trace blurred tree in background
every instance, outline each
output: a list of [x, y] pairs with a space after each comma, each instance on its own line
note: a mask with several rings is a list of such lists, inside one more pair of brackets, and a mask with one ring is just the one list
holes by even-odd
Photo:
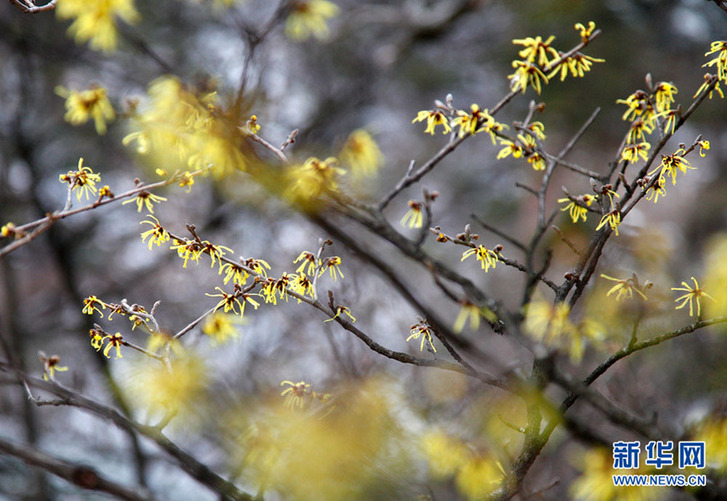
[[[727, 408], [725, 350], [727, 181], [723, 91], [727, 83], [727, 7], [721, 0], [533, 1], [173, 0], [153, 3], [129, 0], [13, 0], [0, 9], [0, 497], [11, 499], [121, 499], [723, 499], [727, 498]], [[640, 469], [614, 470], [615, 442], [671, 442], [705, 441], [706, 468], [655, 468], [641, 462]], [[706, 486], [614, 487], [611, 476], [618, 473], [705, 475]]]

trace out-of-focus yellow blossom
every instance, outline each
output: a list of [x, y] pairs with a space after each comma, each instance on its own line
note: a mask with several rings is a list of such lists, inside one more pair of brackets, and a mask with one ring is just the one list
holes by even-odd
[[420, 122], [426, 120], [427, 126], [424, 132], [434, 135], [436, 126], [442, 125], [443, 129], [442, 133], [446, 134], [452, 131], [449, 121], [449, 119], [443, 111], [439, 109], [427, 110], [419, 111], [416, 118], [412, 119], [412, 123]]
[[718, 78], [722, 81], [727, 81], [727, 41], [715, 41], [711, 43], [710, 50], [704, 55], [707, 56], [715, 54], [716, 57], [703, 65], [703, 67], [708, 67], [717, 66]]
[[488, 456], [475, 456], [463, 465], [456, 474], [455, 483], [460, 493], [464, 494], [466, 498], [470, 501], [485, 499], [500, 487], [504, 474], [502, 468], [496, 460]]
[[342, 148], [339, 156], [342, 163], [350, 167], [351, 173], [355, 176], [372, 176], [376, 174], [383, 163], [384, 158], [376, 142], [371, 135], [366, 130], [358, 129], [351, 133]]
[[[571, 485], [570, 492], [574, 499], [580, 501], [655, 501], [662, 498], [663, 492], [662, 488], [658, 487], [626, 486], [614, 486], [613, 477], [616, 470], [613, 469], [613, 455], [611, 450], [595, 448], [584, 453], [582, 458], [577, 459], [576, 465], [583, 472]], [[627, 474], [646, 474], [645, 469], [639, 470], [627, 470]]]
[[135, 23], [139, 19], [139, 15], [134, 6], [133, 0], [59, 0], [55, 7], [58, 19], [74, 19], [68, 31], [75, 39], [77, 43], [83, 43], [87, 41], [92, 49], [110, 52], [116, 49], [118, 40], [118, 31], [116, 26], [117, 18], [129, 24]]
[[[183, 85], [177, 78], [165, 76], [151, 83], [148, 90], [149, 101], [131, 116], [132, 131], [123, 140], [124, 145], [135, 144], [138, 154], [151, 156], [150, 163], [154, 165], [171, 165], [180, 171], [210, 169], [215, 178], [221, 179], [235, 170], [246, 170], [248, 163], [241, 141], [245, 135], [217, 104], [217, 93], [209, 89], [195, 90]], [[180, 179], [180, 184], [191, 185], [189, 178]]]
[[494, 269], [498, 261], [498, 254], [492, 250], [488, 249], [482, 245], [464, 251], [461, 261], [462, 261], [475, 254], [477, 261], [481, 262], [481, 268], [488, 272], [490, 268]]
[[83, 158], [80, 157], [76, 171], [69, 171], [65, 174], [58, 176], [61, 182], [69, 184], [72, 191], [76, 191], [76, 195], [79, 202], [84, 194], [87, 200], [90, 194], [97, 195], [96, 182], [100, 182], [101, 179], [99, 174], [93, 172], [91, 168], [83, 165]]
[[527, 61], [521, 61], [517, 60], [512, 62], [512, 67], [516, 70], [507, 77], [510, 83], [510, 88], [512, 92], [520, 92], [525, 93], [528, 85], [534, 89], [538, 95], [541, 93], [543, 83], [548, 84], [548, 78], [537, 65]]
[[446, 434], [440, 430], [428, 432], [424, 434], [421, 440], [423, 451], [427, 459], [430, 470], [434, 478], [443, 479], [450, 477], [470, 459], [471, 453], [467, 446], [459, 440]]
[[617, 293], [616, 301], [620, 301], [624, 298], [629, 299], [633, 299], [635, 293], [644, 300], [647, 300], [647, 296], [643, 292], [653, 285], [651, 282], [647, 281], [641, 289], [637, 277], [634, 273], [631, 278], [625, 279], [619, 279], [601, 273], [602, 278], [612, 281], [617, 283], [607, 292], [606, 296], [609, 296], [614, 293]]
[[65, 120], [75, 126], [83, 124], [93, 119], [97, 133], [102, 135], [106, 133], [107, 129], [107, 123], [114, 120], [116, 116], [113, 108], [107, 96], [107, 92], [105, 88], [98, 86], [93, 86], [87, 90], [79, 91], [70, 90], [58, 85], [54, 91], [60, 96], [66, 98], [65, 103], [66, 113], [64, 117]]
[[411, 200], [408, 202], [409, 206], [409, 210], [405, 214], [400, 221], [401, 226], [407, 226], [410, 228], [421, 228], [423, 225], [423, 203]]
[[292, 167], [289, 173], [290, 185], [289, 194], [291, 199], [296, 202], [302, 204], [315, 202], [322, 194], [329, 192], [334, 192], [338, 191], [338, 176], [345, 174], [346, 171], [337, 166], [338, 162], [334, 157], [330, 157], [325, 160], [320, 160], [315, 157], [311, 157], [306, 160], [304, 164]]
[[480, 307], [466, 300], [461, 302], [462, 306], [453, 326], [453, 330], [456, 334], [462, 332], [468, 320], [469, 320], [471, 329], [475, 332], [479, 327], [482, 314]]
[[484, 499], [498, 488], [504, 476], [502, 469], [498, 462], [488, 455], [479, 454], [472, 450], [460, 440], [438, 430], [429, 432], [422, 437], [422, 447], [433, 477], [439, 479], [445, 479], [454, 476], [458, 491], [469, 500], [475, 500]]
[[211, 338], [214, 344], [223, 344], [239, 336], [237, 329], [235, 328], [236, 318], [234, 315], [227, 314], [219, 312], [215, 312], [206, 319], [202, 326], [202, 332]]
[[710, 291], [715, 300], [707, 302], [704, 306], [707, 317], [727, 316], [727, 289], [724, 285], [727, 281], [727, 233], [719, 233], [711, 238], [705, 247], [706, 248], [705, 255], [704, 288]]
[[291, 408], [297, 407], [302, 409], [306, 405], [308, 400], [311, 396], [311, 385], [303, 381], [296, 383], [287, 380], [281, 382], [281, 386], [289, 386], [284, 390], [282, 391], [280, 395], [285, 398], [284, 406]]
[[694, 440], [705, 442], [708, 453], [705, 458], [708, 466], [716, 469], [723, 473], [727, 472], [727, 419], [723, 416], [718, 417], [714, 416], [707, 419], [698, 425]]
[[569, 354], [570, 358], [576, 363], [580, 361], [585, 350], [586, 341], [598, 343], [603, 336], [602, 328], [597, 322], [593, 321], [588, 322], [584, 321], [576, 325], [569, 319], [570, 309], [568, 305], [562, 302], [554, 305], [542, 300], [535, 300], [527, 305], [525, 309], [525, 331], [534, 339], [549, 347], [558, 349]]
[[0, 228], [0, 237], [5, 238], [13, 235], [15, 239], [22, 238], [25, 234], [23, 231], [19, 230], [15, 224], [11, 222], [8, 222]]
[[569, 215], [574, 223], [577, 223], [581, 219], [585, 222], [587, 218], [588, 207], [590, 207], [596, 197], [588, 194], [586, 194], [573, 198], [563, 198], [557, 199], [558, 203], [563, 203], [568, 204], [560, 210], [562, 211], [568, 211]]
[[68, 370], [68, 366], [60, 366], [60, 357], [57, 355], [46, 356], [44, 352], [40, 352], [39, 355], [40, 360], [43, 365], [43, 379], [47, 381], [55, 381], [55, 371], [64, 372]]
[[694, 306], [696, 303], [696, 314], [697, 318], [701, 317], [701, 298], [707, 298], [713, 301], [717, 301], [700, 287], [697, 281], [694, 277], [690, 277], [694, 284], [693, 288], [688, 285], [685, 281], [681, 283], [683, 287], [671, 288], [671, 290], [685, 292], [687, 293], [675, 299], [675, 303], [681, 303], [676, 306], [676, 309], [684, 308], [688, 304], [689, 306], [689, 315], [694, 317], [695, 310]]
[[320, 40], [325, 40], [329, 37], [328, 21], [339, 13], [338, 5], [325, 0], [295, 0], [291, 5], [288, 17], [286, 20], [285, 29], [286, 35], [292, 39], [299, 41], [307, 39], [312, 36]]
[[[309, 383], [288, 381], [282, 384], [292, 390], [284, 396], [292, 395], [287, 404], [295, 406], [301, 401], [294, 399], [296, 388], [300, 388], [303, 409], [286, 407], [284, 403], [259, 411], [259, 416], [251, 416], [245, 412], [232, 416], [233, 427], [243, 420], [247, 426], [236, 437], [234, 449], [242, 453], [239, 463], [249, 482], [263, 485], [266, 491], [276, 491], [280, 498], [302, 500], [346, 500], [360, 498], [362, 489], [374, 485], [381, 487], [381, 482], [400, 471], [403, 451], [398, 444], [401, 439], [399, 427], [394, 424], [386, 397], [390, 392], [386, 386], [369, 381], [336, 392], [336, 404], [323, 407], [324, 412], [308, 412], [305, 403], [313, 400], [313, 391], [305, 386]], [[325, 394], [315, 398], [325, 402]], [[322, 409], [316, 405], [314, 411]]]
[[186, 352], [181, 356], [174, 358], [167, 364], [162, 364], [155, 360], [146, 359], [132, 366], [132, 372], [126, 380], [131, 402], [148, 412], [150, 416], [157, 414], [168, 415], [178, 414], [182, 417], [190, 417], [196, 412], [204, 407], [207, 393], [208, 378], [207, 369], [203, 361], [192, 354]]

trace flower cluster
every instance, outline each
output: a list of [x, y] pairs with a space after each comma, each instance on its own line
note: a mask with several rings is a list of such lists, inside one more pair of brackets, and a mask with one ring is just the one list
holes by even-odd
[[[528, 87], [533, 88], [539, 95], [542, 91], [542, 86], [559, 73], [562, 82], [569, 74], [573, 77], [582, 77], [592, 69], [593, 63], [601, 63], [606, 61], [574, 51], [564, 53], [557, 50], [551, 45], [555, 38], [551, 36], [544, 40], [540, 36], [513, 40], [513, 44], [524, 46], [517, 54], [523, 59], [512, 61], [514, 72], [508, 76], [511, 92], [525, 92]], [[575, 29], [579, 32], [583, 46], [587, 44], [594, 35], [595, 23], [591, 21], [586, 28], [582, 23], [575, 24]]]

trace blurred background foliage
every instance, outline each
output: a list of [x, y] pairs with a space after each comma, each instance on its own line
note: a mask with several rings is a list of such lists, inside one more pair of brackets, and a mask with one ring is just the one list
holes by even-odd
[[[141, 22], [123, 26], [119, 49], [110, 55], [93, 51], [66, 35], [68, 24], [48, 12], [27, 16], [7, 3], [0, 5], [0, 221], [27, 222], [63, 206], [66, 193], [57, 176], [75, 167], [80, 156], [116, 191], [131, 189], [135, 176], [148, 183], [158, 178], [151, 163], [120, 142], [131, 130], [124, 114], [156, 78], [171, 73], [195, 88], [216, 87], [221, 103], [231, 103], [245, 78], [240, 124], [254, 113], [262, 127], [261, 136], [278, 145], [295, 129], [300, 130], [288, 153], [297, 160], [335, 155], [351, 131], [364, 127], [374, 135], [386, 159], [378, 177], [345, 187], [364, 200], [376, 201], [400, 180], [412, 158], [420, 164], [444, 144], [442, 136], [429, 137], [411, 119], [450, 92], [459, 109], [474, 103], [490, 108], [508, 92], [507, 76], [518, 51], [511, 39], [556, 34], [555, 46], [565, 51], [579, 41], [573, 24], [593, 20], [604, 33], [586, 52], [606, 60], [583, 79], [554, 80], [539, 97], [529, 91], [498, 114], [498, 121], [524, 120], [530, 98], [547, 105], [538, 117], [546, 126], [548, 152], [558, 152], [598, 106], [603, 110], [569, 159], [599, 173], [614, 159], [628, 126], [616, 101], [643, 87], [646, 73], [679, 87], [677, 101], [687, 105], [703, 80], [704, 52], [725, 30], [727, 15], [704, 0], [507, 1], [487, 0], [336, 1], [341, 13], [331, 20], [328, 40], [292, 41], [278, 23], [260, 43], [254, 39], [275, 12], [278, 2], [240, 0], [227, 10], [207, 2], [137, 2]], [[517, 443], [501, 416], [522, 423], [522, 410], [505, 395], [459, 376], [430, 369], [400, 366], [377, 355], [316, 312], [292, 303], [247, 312], [236, 339], [219, 347], [194, 331], [184, 343], [205, 361], [205, 403], [190, 399], [190, 410], [199, 415], [171, 428], [174, 438], [218, 468], [240, 468], [241, 479], [256, 487], [275, 481], [281, 496], [317, 500], [315, 488], [343, 473], [367, 488], [352, 494], [349, 485], [332, 485], [328, 499], [434, 497], [441, 499], [468, 492], [467, 479], [429, 476], [417, 445], [425, 431], [437, 426], [474, 445], [490, 436]], [[121, 360], [107, 360], [90, 348], [87, 333], [94, 320], [80, 313], [83, 298], [92, 294], [109, 301], [160, 305], [156, 315], [171, 330], [178, 330], [215, 304], [205, 293], [221, 283], [206, 265], [182, 268], [174, 253], [147, 249], [139, 238], [141, 216], [132, 205], [114, 204], [57, 224], [42, 237], [0, 261], [0, 328], [7, 358], [30, 373], [41, 374], [37, 350], [58, 354], [70, 369], [61, 381], [115, 405], [107, 375], [124, 389], [139, 371], [130, 352]], [[713, 144], [708, 156], [692, 162], [698, 168], [657, 206], [641, 204], [608, 247], [601, 264], [602, 272], [625, 277], [634, 272], [655, 283], [655, 315], [672, 308], [669, 288], [701, 272], [705, 243], [725, 229], [726, 142], [723, 101], [715, 99], [701, 107], [668, 148], [702, 135]], [[169, 198], [154, 214], [181, 234], [185, 223], [194, 224], [203, 238], [270, 262], [276, 275], [295, 268], [291, 262], [303, 250], [315, 251], [326, 232], [240, 173], [221, 180], [201, 179], [188, 194], [174, 185], [159, 194]], [[407, 210], [407, 198], [422, 199], [421, 187], [438, 191], [433, 223], [453, 235], [470, 222], [489, 248], [502, 242], [473, 223], [471, 213], [517, 238], [526, 240], [534, 228], [534, 198], [514, 183], [535, 184], [541, 177], [521, 160], [495, 160], [497, 149], [487, 138], [468, 141], [422, 182], [388, 206], [385, 216], [395, 225]], [[723, 337], [704, 333], [677, 340], [621, 363], [598, 389], [641, 416], [658, 409], [661, 420], [683, 424], [688, 416], [726, 405]], [[32, 407], [17, 386], [0, 388], [0, 429], [65, 457], [89, 461], [127, 483], [144, 476], [131, 463], [127, 438], [105, 424], [65, 409]], [[329, 286], [377, 341], [397, 351], [415, 351], [419, 343], [404, 343], [419, 313], [392, 291], [391, 284], [338, 242], [331, 252], [343, 256], [344, 281], [321, 280], [321, 293]], [[326, 463], [312, 472], [303, 457], [287, 456], [265, 471], [275, 447], [264, 441], [274, 424], [277, 436], [300, 449], [320, 444], [327, 432], [318, 423], [290, 423], [278, 416], [282, 380], [304, 380], [343, 403], [329, 419], [343, 448], [368, 450], [376, 464], [347, 463], [343, 451], [323, 448], [314, 460]], [[90, 123], [76, 128], [63, 121], [64, 101], [54, 88], [84, 89], [94, 82], [105, 87], [120, 117], [99, 137]], [[543, 497], [563, 500], [577, 471], [571, 458], [582, 448], [560, 434], [533, 469], [531, 492], [561, 478]], [[13, 460], [0, 456], [0, 495], [15, 499], [72, 499], [67, 483], [37, 476]], [[395, 267], [445, 318], [455, 319], [459, 306], [442, 301], [427, 275], [387, 245], [350, 226], [345, 228], [360, 244]], [[162, 499], [215, 499], [170, 466], [150, 453], [145, 480]], [[455, 266], [503, 301], [517, 302], [522, 276], [505, 267], [485, 276], [473, 262]], [[515, 342], [479, 332], [467, 334], [473, 343], [510, 369], [524, 365], [532, 356]], [[562, 170], [552, 184], [548, 205], [555, 208], [562, 184], [573, 194], [590, 192], [588, 181]], [[592, 226], [573, 226], [564, 214], [556, 223], [573, 242], [587, 242]], [[573, 265], [573, 256], [555, 239], [555, 281]], [[424, 248], [455, 264], [461, 254], [432, 240]], [[662, 333], [687, 321], [676, 324], [671, 316], [649, 322], [646, 332]], [[606, 316], [605, 290], [597, 290], [586, 302]], [[628, 338], [629, 312], [618, 311], [613, 329]], [[591, 369], [604, 355], [589, 352], [583, 366]], [[497, 371], [503, 368], [484, 360], [481, 366]], [[487, 410], [502, 402], [498, 417]], [[603, 426], [614, 440], [626, 438]], [[294, 471], [313, 482], [300, 484]]]

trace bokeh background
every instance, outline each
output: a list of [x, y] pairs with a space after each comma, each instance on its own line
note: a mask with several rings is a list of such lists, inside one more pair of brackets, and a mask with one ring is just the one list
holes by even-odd
[[[335, 1], [341, 12], [331, 20], [328, 40], [292, 41], [278, 25], [253, 51], [245, 32], [261, 28], [279, 2], [239, 1], [230, 9], [214, 8], [210, 2], [170, 1], [137, 3], [141, 22], [124, 28], [119, 50], [107, 55], [75, 43], [52, 12], [28, 16], [7, 3], [0, 5], [0, 222], [26, 223], [62, 207], [67, 193], [57, 177], [75, 167], [80, 156], [115, 190], [131, 189], [134, 178], [154, 182], [157, 167], [121, 143], [131, 126], [122, 115], [130, 100], [142, 99], [150, 82], [170, 72], [192, 86], [214, 81], [223, 102], [232, 98], [245, 71], [247, 109], [258, 116], [262, 137], [280, 145], [294, 128], [300, 130], [288, 153], [297, 160], [334, 155], [352, 130], [363, 127], [374, 135], [386, 160], [378, 176], [345, 187], [364, 201], [378, 201], [404, 174], [411, 159], [421, 164], [444, 144], [445, 137], [425, 135], [414, 116], [451, 92], [456, 107], [491, 107], [509, 91], [507, 77], [518, 50], [511, 39], [556, 34], [555, 46], [565, 51], [580, 41], [572, 25], [593, 20], [603, 33], [585, 52], [604, 59], [583, 79], [554, 80], [539, 97], [529, 90], [497, 115], [500, 122], [524, 120], [530, 99], [547, 104], [537, 119], [545, 123], [547, 151], [557, 153], [598, 107], [600, 116], [567, 158], [600, 173], [615, 159], [628, 125], [620, 119], [625, 107], [616, 103], [644, 85], [645, 74], [678, 86], [677, 101], [686, 107], [703, 80], [705, 51], [727, 28], [727, 14], [711, 2], [695, 0], [528, 1]], [[437, 425], [462, 438], [478, 436], [489, 408], [505, 396], [459, 376], [430, 369], [403, 366], [378, 355], [316, 311], [291, 302], [275, 308], [248, 309], [236, 340], [219, 347], [195, 330], [184, 342], [208, 363], [209, 399], [193, 418], [169, 430], [171, 436], [214, 467], [226, 468], [232, 453], [219, 428], [235, 428], [217, 416], [279, 399], [281, 380], [306, 380], [318, 391], [344, 394], [352, 381], [375, 385], [367, 391], [386, 398], [402, 465], [362, 498], [456, 498], [458, 489], [452, 481], [433, 481], [411, 445], [427, 426]], [[58, 354], [70, 370], [58, 376], [63, 383], [116, 406], [107, 378], [125, 388], [141, 356], [126, 351], [123, 360], [108, 360], [89, 346], [88, 331], [94, 319], [80, 313], [83, 298], [92, 294], [109, 301], [150, 305], [159, 300], [158, 318], [170, 330], [180, 329], [216, 303], [205, 295], [221, 282], [208, 265], [181, 267], [176, 254], [142, 244], [137, 206], [114, 204], [65, 220], [25, 247], [0, 259], [0, 356], [32, 374], [42, 374], [37, 351]], [[706, 157], [692, 160], [695, 168], [657, 205], [642, 203], [608, 245], [599, 270], [614, 276], [638, 275], [654, 282], [655, 315], [671, 309], [671, 287], [702, 273], [706, 243], [726, 227], [727, 138], [724, 100], [706, 102], [666, 148], [668, 152], [702, 134], [713, 146]], [[190, 222], [209, 240], [269, 262], [276, 274], [296, 269], [292, 262], [302, 250], [315, 251], [326, 232], [241, 173], [222, 182], [202, 178], [189, 193], [175, 185], [159, 193], [170, 200], [158, 206], [154, 215], [181, 234]], [[453, 235], [470, 223], [486, 245], [505, 244], [476, 224], [473, 214], [514, 237], [526, 241], [535, 226], [535, 199], [515, 183], [536, 185], [541, 176], [520, 159], [494, 160], [498, 150], [486, 137], [466, 142], [426, 179], [395, 199], [384, 213], [395, 226], [408, 208], [408, 199], [422, 199], [422, 188], [439, 191], [432, 222]], [[598, 384], [599, 391], [641, 416], [657, 411], [660, 419], [681, 430], [692, 419], [725, 406], [725, 341], [718, 331], [689, 336], [625, 360]], [[104, 422], [70, 409], [32, 406], [18, 385], [0, 381], [0, 433], [70, 459], [86, 461], [125, 484], [137, 482], [140, 475], [126, 436]], [[363, 330], [389, 348], [418, 354], [418, 342], [404, 342], [418, 314], [381, 275], [338, 242], [330, 252], [342, 256], [345, 280], [321, 279], [321, 292], [334, 288], [338, 301], [350, 306]], [[547, 499], [567, 499], [584, 444], [559, 434], [533, 468], [527, 489]], [[95, 499], [52, 477], [41, 476], [12, 458], [0, 456], [0, 496], [9, 499]], [[344, 229], [369, 251], [387, 261], [444, 318], [456, 319], [459, 305], [444, 299], [423, 269], [349, 222]], [[84, 89], [94, 82], [104, 86], [120, 116], [101, 137], [91, 123], [76, 128], [64, 121], [64, 102], [54, 88]], [[473, 262], [459, 263], [461, 249], [436, 244], [431, 238], [424, 249], [474, 278], [491, 295], [516, 305], [524, 278], [509, 268], [483, 274]], [[161, 499], [216, 499], [147, 445], [146, 482]], [[520, 367], [526, 371], [532, 356], [525, 348], [484, 329], [463, 334], [490, 356], [476, 362], [495, 373]], [[590, 192], [588, 180], [563, 170], [555, 174], [547, 204], [554, 209], [563, 184], [573, 194]], [[556, 283], [573, 265], [573, 255], [551, 235], [556, 250], [552, 272]], [[594, 224], [571, 226], [565, 214], [555, 222], [574, 242], [586, 242]], [[645, 333], [669, 330], [689, 323], [685, 313], [650, 323]], [[591, 351], [572, 374], [582, 377], [606, 355]], [[615, 441], [629, 436], [605, 424], [602, 432]], [[689, 499], [686, 493], [662, 491], [663, 499]], [[110, 330], [129, 330], [123, 318], [107, 324]], [[596, 309], [606, 297], [593, 295]]]

